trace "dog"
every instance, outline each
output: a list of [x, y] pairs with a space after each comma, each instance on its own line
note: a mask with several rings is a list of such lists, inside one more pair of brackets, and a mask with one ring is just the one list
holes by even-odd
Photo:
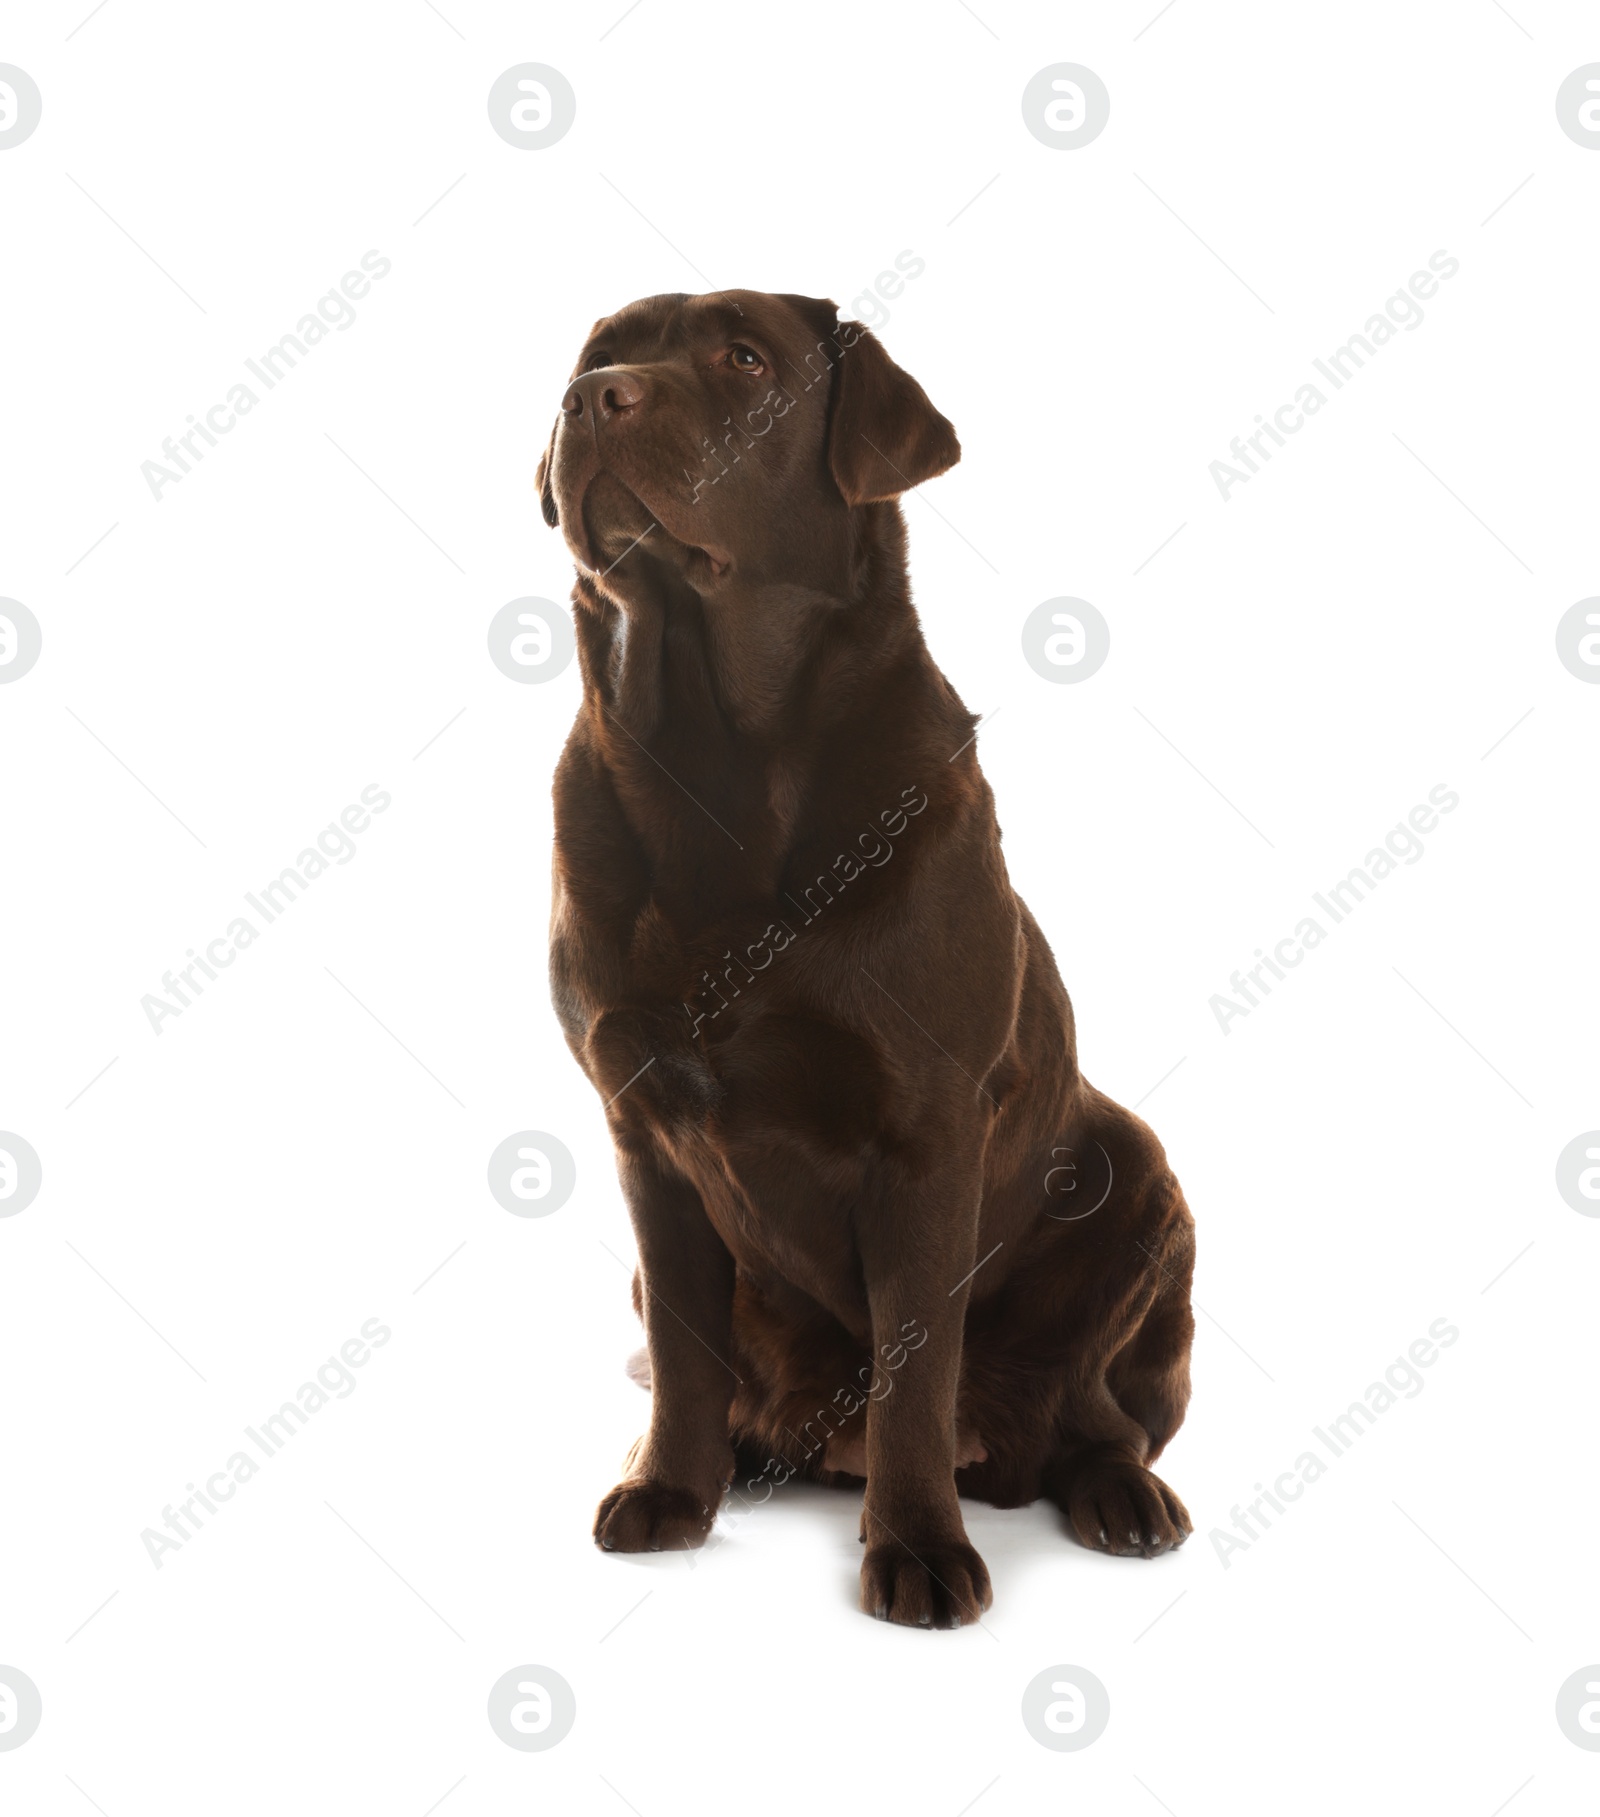
[[599, 1507], [593, 1535], [603, 1549], [630, 1552], [703, 1545], [737, 1470], [751, 1499], [792, 1475], [863, 1487], [861, 1607], [882, 1620], [957, 1627], [991, 1606], [990, 1576], [964, 1531], [961, 1496], [1010, 1507], [1049, 1497], [1083, 1546], [1148, 1558], [1183, 1543], [1192, 1526], [1181, 1500], [1150, 1468], [1183, 1419], [1188, 1400], [1194, 1222], [1156, 1136], [1080, 1075], [1072, 1008], [1042, 931], [1010, 885], [971, 716], [928, 653], [910, 597], [900, 496], [959, 460], [957, 433], [873, 334], [822, 299], [741, 291], [647, 297], [596, 323], [579, 356], [535, 480], [545, 521], [561, 530], [579, 571], [572, 599], [584, 697], [555, 775], [550, 978], [566, 1042], [603, 1100], [639, 1254], [633, 1297], [647, 1335], [650, 1424]]

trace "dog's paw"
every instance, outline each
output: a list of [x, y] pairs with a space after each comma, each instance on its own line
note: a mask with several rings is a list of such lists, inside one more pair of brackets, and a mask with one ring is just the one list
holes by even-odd
[[594, 1540], [603, 1550], [625, 1552], [672, 1550], [702, 1547], [715, 1521], [716, 1503], [693, 1491], [648, 1480], [635, 1479], [621, 1482], [606, 1495], [598, 1507], [594, 1528]]
[[1132, 1462], [1112, 1461], [1095, 1466], [1076, 1479], [1067, 1497], [1065, 1511], [1077, 1539], [1086, 1546], [1118, 1555], [1153, 1557], [1180, 1546], [1192, 1531], [1192, 1520], [1178, 1496], [1157, 1475]]
[[870, 1545], [861, 1567], [861, 1609], [877, 1618], [900, 1624], [932, 1628], [955, 1628], [976, 1620], [993, 1602], [988, 1571], [977, 1551], [964, 1541], [946, 1541], [912, 1547], [893, 1540]]

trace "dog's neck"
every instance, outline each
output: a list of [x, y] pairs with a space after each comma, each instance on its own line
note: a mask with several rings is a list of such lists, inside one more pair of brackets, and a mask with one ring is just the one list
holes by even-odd
[[[760, 745], [782, 735], [785, 721], [811, 706], [818, 691], [861, 679], [896, 646], [920, 639], [906, 579], [904, 523], [897, 504], [861, 507], [835, 545], [809, 548], [779, 574], [735, 571], [699, 586], [640, 544], [603, 577], [581, 575], [575, 595], [587, 704], [603, 711], [639, 740], [670, 734], [673, 721], [687, 714], [702, 729], [710, 718], [734, 738]], [[837, 673], [845, 657], [850, 677]]]
[[909, 785], [935, 790], [956, 777], [932, 775], [969, 735], [971, 721], [928, 656], [909, 596], [902, 515], [891, 503], [865, 507], [847, 571], [834, 582], [750, 580], [735, 572], [700, 591], [640, 547], [603, 580], [581, 576], [576, 593], [578, 641], [586, 693], [577, 735], [602, 761], [661, 893], [676, 901], [688, 921], [715, 914], [718, 901], [770, 899], [780, 890], [800, 826], [826, 844], [833, 815], [850, 825], [894, 803]]

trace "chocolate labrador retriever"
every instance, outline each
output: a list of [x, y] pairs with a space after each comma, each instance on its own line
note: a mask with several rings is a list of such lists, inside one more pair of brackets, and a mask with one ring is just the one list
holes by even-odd
[[1189, 1393], [1193, 1220], [1155, 1135], [1078, 1072], [1073, 1013], [1044, 936], [1010, 885], [969, 714], [926, 650], [909, 592], [900, 494], [957, 462], [956, 432], [872, 335], [824, 300], [739, 292], [648, 297], [597, 323], [580, 354], [536, 482], [580, 569], [573, 597], [584, 698], [556, 775], [551, 974], [554, 1001], [570, 1047], [603, 1099], [640, 1256], [633, 1292], [646, 1329], [652, 1417], [595, 1519], [598, 1544], [619, 1551], [700, 1546], [737, 1469], [748, 1502], [791, 1475], [864, 1481], [862, 1608], [900, 1624], [956, 1626], [990, 1606], [989, 1574], [964, 1532], [960, 1495], [1010, 1507], [1048, 1496], [1086, 1547], [1151, 1557], [1183, 1542], [1191, 1525], [1181, 1501], [1149, 1467], [1182, 1421]]

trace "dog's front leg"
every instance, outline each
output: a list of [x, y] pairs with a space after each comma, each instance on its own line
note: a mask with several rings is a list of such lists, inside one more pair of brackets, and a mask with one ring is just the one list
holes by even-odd
[[955, 1163], [944, 1153], [935, 1168], [893, 1184], [858, 1222], [858, 1239], [870, 1307], [876, 1379], [891, 1386], [869, 1400], [867, 1415], [867, 1481], [861, 1530], [867, 1549], [861, 1572], [861, 1607], [878, 1618], [911, 1625], [954, 1627], [976, 1620], [992, 1601], [987, 1569], [966, 1535], [955, 1486], [956, 1404], [965, 1313], [973, 1265], [981, 1184], [979, 1163]]
[[698, 1193], [686, 1181], [666, 1171], [645, 1144], [618, 1149], [619, 1172], [635, 1230], [653, 1393], [650, 1428], [631, 1451], [624, 1478], [600, 1503], [593, 1533], [598, 1544], [606, 1550], [635, 1551], [698, 1547], [705, 1542], [732, 1470], [728, 1414], [736, 1378], [729, 1361], [734, 1264], [706, 1215]]

